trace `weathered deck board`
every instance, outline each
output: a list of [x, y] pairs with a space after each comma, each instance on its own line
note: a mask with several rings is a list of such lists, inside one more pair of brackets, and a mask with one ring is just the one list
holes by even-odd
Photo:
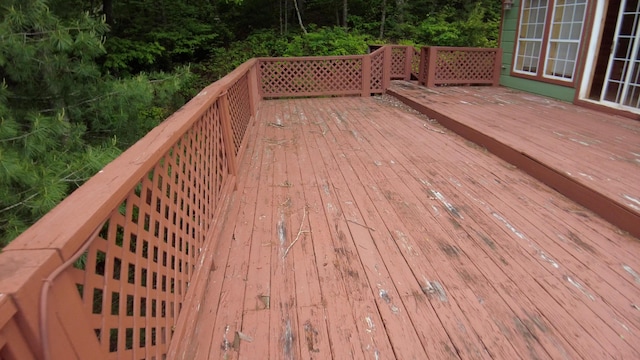
[[190, 358], [354, 359], [375, 358], [421, 359], [532, 358], [640, 358], [640, 256], [640, 242], [500, 159], [433, 123], [377, 98], [336, 98], [264, 101], [261, 105], [239, 175], [239, 185], [221, 235], [198, 323], [190, 346]]

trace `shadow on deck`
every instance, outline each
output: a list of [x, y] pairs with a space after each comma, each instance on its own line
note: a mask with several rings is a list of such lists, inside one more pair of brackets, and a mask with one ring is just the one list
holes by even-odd
[[[481, 359], [635, 358], [639, 357], [640, 310], [640, 242], [512, 165], [387, 96], [374, 98], [343, 98], [263, 101], [248, 131], [249, 140], [238, 178], [238, 189], [231, 201], [213, 256], [213, 266], [202, 297], [186, 315], [183, 341], [174, 351], [182, 358], [316, 358]], [[549, 159], [535, 160], [558, 167], [571, 178], [613, 179], [611, 188], [637, 200], [638, 173], [634, 158], [600, 165], [594, 144], [615, 159], [639, 155], [637, 123], [618, 120], [608, 123], [615, 132], [597, 128], [587, 137], [566, 118], [553, 123], [553, 134], [537, 135], [548, 125], [527, 121], [525, 103], [517, 109], [521, 134], [507, 133], [506, 119], [488, 109], [490, 103], [516, 97], [543, 105], [534, 110], [552, 111], [560, 105], [584, 120], [582, 109], [503, 89], [456, 88], [434, 92], [412, 88], [413, 102], [436, 98], [421, 105], [426, 109], [478, 119], [478, 125], [464, 124], [472, 131], [490, 136], [493, 130], [500, 132], [512, 151], [519, 152], [536, 142], [548, 151]], [[555, 146], [548, 138], [577, 144], [585, 155], [587, 169], [580, 168], [575, 149]], [[395, 84], [391, 90], [400, 95], [409, 85]], [[614, 141], [622, 152], [604, 146]], [[462, 111], [454, 103], [465, 104], [469, 110]]]

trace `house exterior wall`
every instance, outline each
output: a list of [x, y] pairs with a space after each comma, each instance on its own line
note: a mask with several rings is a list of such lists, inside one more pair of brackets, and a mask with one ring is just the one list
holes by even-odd
[[500, 84], [507, 87], [555, 98], [562, 101], [573, 102], [575, 97], [576, 92], [575, 88], [548, 83], [524, 78], [511, 75], [516, 39], [521, 0], [515, 0], [512, 9], [503, 11], [503, 19], [500, 46], [503, 50]]

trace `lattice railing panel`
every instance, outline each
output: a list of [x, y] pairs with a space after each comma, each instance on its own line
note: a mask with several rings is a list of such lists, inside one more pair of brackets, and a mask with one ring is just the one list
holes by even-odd
[[285, 96], [335, 95], [354, 93], [355, 94], [362, 92], [362, 57], [352, 58], [330, 58], [264, 59], [260, 59], [260, 84], [262, 93], [264, 97]]
[[228, 178], [228, 163], [222, 131], [219, 101], [216, 101], [149, 171], [137, 184], [108, 218], [99, 235], [92, 243], [84, 257], [68, 270], [77, 280], [85, 310], [104, 351], [113, 358], [162, 359], [167, 351], [174, 327], [200, 252], [220, 201], [223, 184]]
[[400, 47], [391, 47], [391, 78], [405, 78], [406, 51], [404, 46]]
[[466, 83], [493, 83], [495, 72], [495, 65], [497, 53], [494, 49], [485, 49], [489, 51], [468, 50], [470, 51], [460, 50], [447, 50], [437, 49], [434, 79], [436, 83], [458, 82], [463, 81]]
[[380, 92], [384, 91], [383, 86], [384, 66], [385, 54], [382, 48], [382, 50], [371, 53], [371, 79], [370, 86], [372, 92]]
[[233, 138], [234, 141], [235, 153], [237, 155], [245, 135], [251, 116], [251, 112], [249, 90], [248, 75], [245, 74], [233, 85], [228, 89], [229, 108]]

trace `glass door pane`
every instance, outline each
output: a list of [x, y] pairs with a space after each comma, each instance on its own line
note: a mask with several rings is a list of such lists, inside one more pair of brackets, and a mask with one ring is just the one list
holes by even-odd
[[640, 108], [640, 33], [639, 29], [640, 25], [640, 1], [636, 0], [622, 0], [616, 28], [616, 34], [614, 44], [614, 50], [610, 56], [605, 85], [604, 90], [601, 95], [601, 101], [615, 103], [623, 107]]

